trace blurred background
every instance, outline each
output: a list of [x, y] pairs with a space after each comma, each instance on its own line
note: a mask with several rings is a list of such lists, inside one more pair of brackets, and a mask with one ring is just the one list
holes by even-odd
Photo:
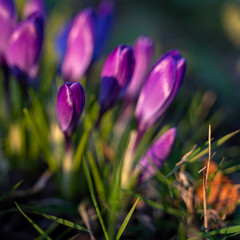
[[[176, 126], [178, 130], [177, 142], [171, 157], [168, 162], [166, 174], [176, 165], [176, 159], [180, 160], [182, 156], [192, 149], [194, 144], [200, 146], [207, 141], [209, 123], [212, 127], [212, 137], [216, 140], [231, 132], [240, 128], [240, 37], [240, 1], [214, 0], [193, 1], [189, 0], [169, 0], [165, 1], [157, 0], [116, 0], [115, 5], [115, 13], [109, 40], [104, 52], [88, 73], [93, 84], [93, 94], [98, 94], [100, 81], [100, 73], [104, 62], [108, 54], [119, 44], [125, 44], [132, 45], [139, 35], [147, 35], [154, 39], [155, 45], [155, 61], [168, 49], [179, 49], [182, 55], [187, 61], [187, 72], [179, 92], [159, 125], [159, 129], [165, 124], [169, 127]], [[39, 89], [30, 91], [29, 112], [46, 141], [42, 144], [36, 141], [37, 136], [28, 125], [28, 120], [23, 117], [22, 109], [18, 109], [19, 101], [19, 96], [15, 80], [11, 81], [13, 92], [13, 122], [6, 122], [5, 111], [0, 111], [0, 136], [1, 140], [0, 159], [0, 182], [3, 186], [2, 191], [6, 191], [20, 180], [24, 179], [22, 187], [29, 190], [47, 168], [45, 160], [49, 154], [55, 159], [60, 159], [64, 154], [64, 140], [57, 123], [55, 110], [56, 104], [57, 92], [63, 81], [56, 76], [55, 71], [58, 65], [56, 50], [56, 38], [65, 23], [75, 16], [78, 12], [87, 7], [97, 7], [100, 1], [86, 0], [47, 0], [46, 5], [47, 15], [44, 46], [39, 74]], [[225, 158], [227, 167], [237, 166], [229, 172], [236, 183], [240, 183], [240, 175], [236, 170], [240, 170], [240, 136], [236, 135], [217, 150], [214, 160], [218, 162]], [[41, 198], [55, 197], [58, 193], [53, 182], [49, 182]], [[202, 168], [202, 158], [197, 166], [191, 166], [193, 175], [198, 178], [197, 172]], [[24, 0], [16, 0], [16, 5], [21, 19], [21, 10], [25, 2]], [[85, 126], [81, 125], [74, 140], [76, 143], [81, 137]], [[3, 100], [4, 92], [3, 87], [0, 87], [0, 95]], [[0, 101], [0, 109], [5, 109], [4, 101]], [[240, 213], [238, 209], [236, 220], [240, 222]], [[42, 153], [45, 148], [52, 151]], [[11, 231], [10, 224], [6, 231]]]

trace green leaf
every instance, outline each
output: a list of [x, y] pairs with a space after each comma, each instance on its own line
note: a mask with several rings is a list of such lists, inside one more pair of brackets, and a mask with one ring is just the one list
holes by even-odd
[[174, 216], [179, 217], [183, 216], [186, 217], [187, 217], [187, 213], [185, 211], [169, 207], [154, 201], [141, 196], [140, 195], [127, 190], [122, 190], [127, 193], [135, 197], [141, 198], [139, 199], [144, 202], [150, 206], [157, 209], [162, 210], [162, 211]]
[[13, 191], [17, 189], [21, 184], [23, 180], [20, 181], [16, 184], [8, 191], [1, 196], [0, 198], [0, 202], [1, 202], [7, 199]]
[[[204, 147], [206, 148], [204, 149], [197, 154], [195, 156], [194, 152], [190, 157], [186, 158], [186, 160], [177, 166], [172, 169], [165, 177], [166, 178], [173, 174], [176, 171], [181, 168], [181, 166], [189, 162], [189, 163], [193, 162], [199, 158], [202, 157], [208, 153], [208, 147]], [[235, 131], [226, 135], [218, 140], [212, 143], [211, 148], [212, 146], [212, 150], [216, 148], [221, 145], [234, 136], [240, 132], [240, 130], [236, 130], [238, 131]]]
[[88, 167], [86, 161], [83, 161], [83, 165], [85, 174], [87, 179], [88, 185], [92, 199], [93, 203], [97, 213], [99, 220], [100, 223], [104, 233], [106, 240], [109, 240], [109, 236], [108, 236], [104, 222], [99, 209], [97, 202], [96, 197], [94, 193], [94, 189], [93, 184]]
[[106, 199], [106, 195], [102, 180], [96, 164], [92, 154], [89, 150], [88, 152], [88, 157], [92, 172], [95, 183], [96, 189], [97, 190], [100, 197], [105, 201]]
[[17, 203], [15, 202], [16, 207], [17, 207], [20, 212], [32, 225], [41, 235], [43, 237], [48, 240], [52, 240], [51, 239], [38, 225], [24, 213]]
[[65, 219], [43, 213], [37, 212], [32, 212], [39, 215], [41, 215], [46, 218], [53, 221], [66, 226], [70, 228], [71, 228], [82, 231], [86, 232], [90, 232], [87, 229], [77, 224]]
[[134, 204], [127, 215], [119, 230], [116, 237], [116, 240], [119, 240], [127, 225], [133, 213], [138, 202], [140, 198], [138, 197]]
[[237, 226], [232, 226], [219, 229], [206, 233], [199, 233], [199, 235], [191, 238], [187, 240], [190, 240], [199, 239], [200, 236], [206, 238], [211, 237], [209, 236], [213, 236], [217, 234], [223, 234], [221, 235], [230, 234], [240, 234], [240, 225], [235, 225]]
[[32, 129], [33, 132], [35, 136], [36, 140], [41, 148], [41, 149], [45, 155], [46, 159], [46, 160], [51, 171], [54, 172], [57, 170], [57, 165], [55, 160], [53, 157], [48, 145], [44, 139], [45, 138], [41, 135], [41, 131], [40, 131], [35, 123], [35, 122], [29, 113], [28, 109], [24, 108], [26, 109], [23, 109], [24, 114], [28, 123]]

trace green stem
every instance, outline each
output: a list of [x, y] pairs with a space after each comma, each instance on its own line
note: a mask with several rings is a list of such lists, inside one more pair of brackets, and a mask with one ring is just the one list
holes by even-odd
[[73, 161], [73, 150], [71, 141], [71, 137], [65, 135], [65, 154], [63, 163], [63, 167], [62, 184], [62, 192], [64, 196], [68, 199], [72, 198], [71, 189], [72, 169]]

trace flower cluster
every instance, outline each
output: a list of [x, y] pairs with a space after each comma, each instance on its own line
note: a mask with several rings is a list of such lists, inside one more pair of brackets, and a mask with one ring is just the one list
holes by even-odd
[[[137, 125], [137, 136], [132, 155], [134, 153], [145, 132], [150, 128], [161, 118], [176, 95], [183, 79], [187, 63], [178, 50], [171, 50], [162, 55], [153, 66], [154, 50], [154, 42], [150, 37], [140, 36], [135, 42], [133, 47], [125, 45], [119, 45], [108, 55], [102, 69], [99, 97], [100, 110], [98, 124], [100, 124], [102, 115], [111, 108], [120, 100], [124, 100], [125, 106], [136, 103], [135, 114]], [[97, 9], [88, 8], [80, 12], [70, 21], [65, 25], [57, 39], [57, 47], [62, 77], [66, 81], [59, 90], [57, 101], [57, 117], [61, 130], [69, 139], [77, 128], [85, 103], [85, 92], [79, 81], [84, 76], [91, 65], [102, 53], [108, 37], [113, 17], [114, 6], [112, 2], [106, 0], [101, 2]], [[43, 1], [39, 0], [30, 0], [24, 5], [22, 22], [18, 23], [16, 9], [12, 0], [1, 0], [0, 23], [2, 31], [0, 37], [0, 63], [9, 67], [18, 79], [31, 80], [35, 78], [38, 71], [39, 59], [43, 45], [44, 33], [44, 24], [46, 17]], [[160, 167], [171, 151], [176, 135], [176, 128], [169, 130], [154, 143], [140, 161], [136, 168], [141, 167], [146, 179], [154, 172], [146, 158], [151, 158], [156, 167]]]
[[0, 41], [0, 60], [1, 64], [7, 64], [10, 68], [16, 77], [20, 79], [30, 80], [35, 78], [37, 74], [38, 70], [38, 63], [43, 44], [44, 26], [44, 10], [43, 3], [39, 0], [32, 0], [28, 1], [24, 7], [23, 12], [24, 19], [19, 23], [17, 21], [17, 14], [15, 6], [13, 0], [1, 0], [0, 23], [0, 27], [3, 31], [1, 32]]

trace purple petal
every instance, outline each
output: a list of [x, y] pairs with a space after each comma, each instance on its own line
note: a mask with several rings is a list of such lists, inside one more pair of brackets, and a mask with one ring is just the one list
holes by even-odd
[[151, 71], [148, 77], [147, 81], [144, 85], [140, 94], [136, 108], [135, 116], [138, 120], [139, 128], [146, 129], [152, 125], [160, 116], [158, 112], [169, 97], [173, 91], [176, 80], [176, 66], [175, 62], [171, 56], [169, 56], [159, 62], [154, 67]]
[[44, 1], [42, 0], [30, 0], [24, 5], [23, 12], [23, 17], [25, 18], [29, 17], [32, 13], [36, 12], [40, 12], [45, 19], [45, 10]]
[[[35, 18], [35, 13], [30, 20], [28, 19], [19, 24], [19, 25], [15, 30], [11, 36], [9, 43], [8, 50], [8, 63], [10, 67], [18, 69], [24, 73], [29, 75], [32, 77], [36, 77], [36, 65], [39, 58], [43, 40], [42, 31], [40, 28], [40, 23], [38, 18]], [[37, 14], [36, 12], [37, 16], [40, 16]]]
[[101, 78], [101, 84], [99, 100], [101, 104], [102, 111], [106, 111], [109, 108], [116, 102], [120, 95], [126, 88], [132, 76], [133, 71], [134, 67], [134, 57], [133, 52], [131, 48], [127, 46], [119, 46], [108, 56], [103, 67]]
[[60, 61], [61, 62], [62, 62], [66, 49], [68, 35], [71, 28], [71, 21], [69, 21], [63, 26], [62, 27], [59, 32], [56, 38], [55, 44], [56, 50], [56, 52]]
[[15, 28], [17, 24], [17, 16], [14, 4], [13, 5], [13, 1], [7, 0], [0, 0], [0, 27], [1, 31], [0, 36], [0, 63], [1, 63], [6, 61], [7, 51], [9, 40], [11, 35]]
[[135, 100], [137, 96], [149, 70], [152, 64], [153, 59], [154, 55], [154, 44], [152, 39], [148, 37], [144, 36], [140, 36], [136, 41], [134, 45], [135, 66], [133, 75], [130, 83], [127, 89], [126, 96], [131, 99]]
[[176, 137], [176, 128], [171, 128], [158, 138], [149, 149], [146, 154], [139, 162], [136, 167], [137, 168], [142, 172], [139, 177], [140, 183], [143, 179], [146, 180], [155, 175], [155, 170], [152, 165], [153, 163], [158, 170], [164, 163], [170, 154], [172, 150]]
[[74, 114], [74, 110], [75, 106], [74, 105], [74, 101], [72, 93], [70, 88], [67, 84], [63, 84], [59, 90], [59, 91], [57, 99], [57, 109], [56, 107], [57, 112], [57, 116], [59, 124], [63, 132], [67, 132], [71, 126], [71, 124]]
[[94, 48], [94, 26], [93, 19], [92, 15], [93, 13], [91, 9], [87, 9], [79, 14], [74, 20], [71, 27], [68, 37], [67, 42], [65, 56], [62, 63], [62, 73], [65, 79], [69, 81], [74, 82], [78, 81], [85, 73], [91, 62], [93, 54]]
[[101, 105], [102, 111], [104, 112], [111, 107], [115, 103], [122, 88], [121, 87], [118, 83], [114, 77], [104, 77], [101, 79], [101, 83], [100, 92], [99, 101]]
[[96, 60], [102, 53], [104, 49], [110, 33], [113, 20], [113, 16], [114, 6], [113, 1], [109, 1], [105, 0], [103, 2], [102, 0], [96, 12], [95, 25], [96, 38], [94, 52], [93, 60]]
[[82, 86], [79, 82], [72, 84], [70, 87], [74, 101], [75, 105], [75, 111], [77, 115], [78, 120], [79, 119], [84, 107], [85, 101], [85, 95], [84, 90]]

